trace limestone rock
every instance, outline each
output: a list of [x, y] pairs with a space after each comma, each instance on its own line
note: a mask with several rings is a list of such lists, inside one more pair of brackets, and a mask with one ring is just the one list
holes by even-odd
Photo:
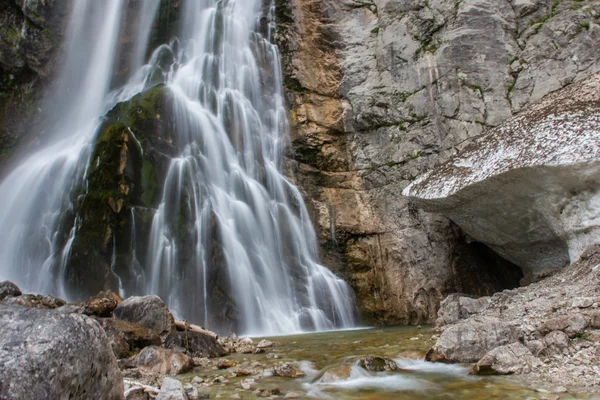
[[526, 271], [562, 266], [577, 258], [589, 246], [600, 242], [600, 226], [596, 222], [600, 213], [600, 124], [600, 93], [597, 88], [600, 83], [600, 73], [545, 97], [542, 101], [526, 108], [515, 117], [491, 130], [445, 164], [420, 177], [402, 192], [416, 204], [428, 211], [443, 213], [475, 239], [487, 245], [502, 256], [520, 266]]
[[167, 377], [164, 379], [157, 397], [156, 396], [156, 400], [189, 400], [186, 394], [182, 384], [179, 380]]
[[87, 302], [83, 304], [85, 311], [86, 315], [94, 315], [100, 317], [110, 317], [113, 311], [123, 300], [119, 295], [109, 290], [109, 291], [102, 292], [97, 295], [93, 297]]
[[278, 365], [273, 368], [273, 375], [282, 377], [291, 378], [296, 378], [305, 376], [304, 372], [292, 365], [287, 363]]
[[50, 295], [30, 294], [23, 294], [13, 297], [8, 297], [3, 300], [1, 304], [11, 305], [9, 304], [19, 305], [31, 308], [48, 308], [53, 309], [61, 307], [66, 305], [66, 301], [56, 297]]
[[133, 296], [125, 300], [116, 307], [114, 311], [114, 318], [140, 325], [160, 335], [166, 334], [175, 331], [175, 323], [173, 317], [162, 300], [157, 296]]
[[123, 382], [116, 360], [103, 330], [97, 322], [85, 316], [74, 314], [65, 314], [54, 310], [22, 307], [17, 305], [0, 305], [0, 393], [0, 397], [11, 399], [87, 398], [92, 392], [97, 399], [122, 399], [124, 391]]
[[368, 357], [363, 357], [356, 360], [356, 365], [360, 366], [366, 370], [374, 372], [393, 371], [401, 370], [396, 363], [392, 360], [388, 358], [380, 357], [376, 357], [370, 356]]
[[13, 283], [9, 281], [4, 281], [0, 282], [0, 301], [4, 300], [5, 298], [10, 296], [11, 297], [18, 296], [22, 294], [19, 288]]
[[515, 342], [521, 335], [518, 329], [511, 325], [494, 318], [486, 317], [479, 318], [461, 322], [451, 326], [443, 332], [435, 345], [429, 352], [425, 358], [430, 361], [459, 362], [476, 362], [480, 359], [488, 352], [495, 348]]
[[111, 318], [98, 319], [104, 329], [110, 341], [116, 356], [120, 358], [128, 356], [130, 352], [138, 349], [142, 349], [148, 346], [161, 344], [161, 340], [158, 334], [148, 329], [143, 326]]
[[582, 333], [588, 324], [586, 319], [583, 315], [579, 314], [569, 315], [556, 317], [545, 321], [544, 328], [545, 332], [558, 331], [563, 331], [570, 337], [574, 337]]
[[321, 377], [319, 380], [319, 383], [331, 383], [349, 379], [352, 373], [352, 366], [347, 364], [346, 364], [328, 369]]
[[471, 371], [472, 374], [486, 375], [491, 374], [507, 375], [509, 374], [530, 372], [532, 368], [537, 368], [542, 364], [540, 360], [535, 357], [525, 346], [518, 342], [498, 347], [492, 350], [485, 355], [476, 364]]
[[545, 348], [543, 352], [546, 355], [562, 354], [564, 350], [568, 348], [570, 341], [569, 337], [564, 332], [560, 331], [552, 331], [544, 337], [543, 341], [545, 345]]
[[487, 297], [476, 299], [458, 294], [452, 294], [442, 301], [438, 313], [438, 318], [436, 321], [436, 326], [442, 326], [455, 323], [481, 311], [488, 302], [489, 298]]
[[189, 332], [173, 332], [168, 335], [165, 340], [165, 347], [172, 349], [182, 349], [189, 355], [192, 357], [205, 357], [209, 358], [222, 356], [227, 354], [226, 350], [222, 347], [214, 337], [197, 332], [187, 331]]
[[188, 371], [193, 368], [193, 363], [192, 358], [181, 352], [173, 350], [160, 348], [155, 346], [150, 346], [145, 348], [134, 358], [133, 363], [134, 365], [154, 374], [165, 375], [177, 375]]

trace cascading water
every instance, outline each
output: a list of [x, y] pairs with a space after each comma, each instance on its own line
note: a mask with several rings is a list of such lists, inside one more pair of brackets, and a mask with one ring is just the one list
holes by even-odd
[[[92, 178], [103, 165], [105, 155], [92, 147], [103, 138], [114, 111], [101, 118], [115, 104], [136, 99], [158, 89], [163, 95], [166, 115], [150, 115], [163, 126], [162, 146], [167, 149], [159, 153], [149, 147], [148, 131], [131, 125], [123, 132], [122, 159], [135, 148], [146, 172], [151, 161], [166, 159], [159, 178], [161, 191], [154, 206], [104, 198], [120, 216], [120, 224], [102, 232], [104, 243], [110, 243], [110, 268], [105, 282], [117, 283], [123, 295], [157, 294], [182, 317], [221, 331], [233, 330], [247, 334], [270, 334], [352, 327], [355, 323], [355, 305], [349, 286], [318, 262], [316, 238], [300, 193], [281, 173], [282, 157], [289, 129], [282, 92], [281, 69], [277, 47], [271, 43], [273, 5], [264, 12], [262, 0], [187, 0], [183, 5], [179, 38], [157, 48], [147, 64], [136, 69], [126, 85], [110, 92], [125, 0], [77, 0], [71, 25], [69, 54], [63, 79], [66, 93], [72, 97], [48, 139], [48, 145], [21, 160], [20, 164], [0, 183], [0, 224], [5, 240], [0, 243], [0, 274], [27, 288], [69, 297], [70, 293], [63, 282], [83, 286], [86, 277], [74, 279], [69, 272], [77, 245], [89, 223], [81, 205], [94, 189]], [[137, 68], [146, 49], [159, 1], [142, 1], [130, 68]], [[120, 196], [125, 198], [142, 185], [131, 184], [124, 189], [122, 179]], [[91, 37], [96, 37], [94, 46], [88, 46]], [[118, 172], [125, 175], [125, 161]], [[118, 237], [117, 230], [128, 232]]]

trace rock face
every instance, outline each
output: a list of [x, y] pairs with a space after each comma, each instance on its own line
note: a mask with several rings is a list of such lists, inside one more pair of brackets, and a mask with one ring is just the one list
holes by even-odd
[[294, 128], [290, 170], [304, 192], [318, 232], [324, 263], [345, 275], [355, 290], [361, 310], [379, 323], [404, 323], [433, 322], [440, 301], [449, 293], [458, 292], [481, 296], [518, 285], [518, 270], [440, 215], [423, 212], [401, 195], [403, 189], [421, 174], [442, 163], [468, 145], [470, 141], [546, 95], [598, 71], [600, 3], [591, 1], [515, 0], [414, 1], [394, 0], [279, 0], [278, 4], [279, 39]]
[[123, 382], [117, 363], [102, 327], [91, 318], [74, 314], [66, 314], [53, 310], [27, 308], [15, 305], [0, 305], [0, 391], [0, 397], [10, 399], [75, 398], [85, 398], [92, 394], [99, 399], [123, 399]]
[[472, 237], [486, 244], [499, 254], [524, 268], [525, 272], [539, 269], [560, 267], [577, 258], [589, 246], [600, 242], [600, 226], [597, 222], [600, 215], [600, 115], [600, 74], [591, 77], [545, 97], [542, 101], [525, 109], [516, 117], [491, 130], [488, 134], [475, 141], [448, 162], [417, 179], [403, 193], [425, 210], [442, 213], [450, 218]]
[[66, 28], [67, 17], [72, 0], [56, 1], [32, 0], [5, 0], [0, 5], [0, 163], [4, 160], [5, 156], [12, 151], [30, 129], [39, 124], [40, 108], [60, 60], [62, 38]]
[[157, 296], [133, 296], [124, 301], [115, 308], [114, 313], [114, 318], [142, 326], [159, 335], [167, 334], [175, 330], [175, 323], [172, 315], [162, 300]]

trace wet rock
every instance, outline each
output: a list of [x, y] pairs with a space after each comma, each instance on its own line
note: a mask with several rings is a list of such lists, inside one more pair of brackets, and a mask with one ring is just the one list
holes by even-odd
[[273, 372], [274, 376], [277, 376], [291, 378], [296, 378], [305, 376], [304, 372], [292, 365], [287, 363], [278, 365], [273, 368]]
[[173, 332], [168, 335], [165, 340], [165, 347], [173, 349], [182, 349], [189, 355], [193, 357], [206, 357], [208, 358], [224, 356], [227, 352], [218, 342], [214, 337], [197, 332], [187, 331], [189, 332]]
[[133, 365], [137, 366], [146, 371], [154, 374], [167, 375], [177, 375], [191, 370], [193, 366], [192, 358], [181, 352], [173, 350], [160, 348], [161, 347], [151, 346], [143, 349], [133, 360]]
[[489, 302], [489, 298], [487, 297], [476, 299], [460, 294], [451, 294], [442, 301], [438, 313], [438, 318], [436, 321], [436, 326], [442, 326], [455, 323], [481, 311]]
[[218, 361], [217, 366], [220, 369], [225, 369], [230, 368], [237, 365], [237, 362], [231, 360], [225, 359], [223, 359]]
[[186, 394], [182, 384], [179, 380], [167, 377], [165, 377], [162, 384], [156, 400], [189, 400]]
[[426, 352], [416, 351], [404, 351], [400, 353], [399, 352], [398, 357], [401, 357], [411, 359], [424, 359], [426, 355]]
[[426, 357], [427, 361], [460, 362], [476, 362], [480, 359], [488, 352], [495, 348], [515, 342], [521, 335], [518, 329], [511, 325], [495, 318], [487, 317], [477, 317], [477, 318], [466, 321], [450, 326], [443, 332], [435, 345], [428, 353]]
[[241, 385], [244, 390], [251, 390], [255, 384], [255, 379], [251, 379], [251, 378], [249, 379], [245, 379], [240, 382]]
[[300, 398], [304, 396], [302, 393], [296, 392], [289, 392], [283, 397], [286, 399], [293, 399]]
[[268, 340], [262, 339], [257, 345], [258, 348], [266, 348], [271, 347], [273, 346], [273, 342]]
[[125, 400], [150, 400], [150, 397], [148, 393], [143, 388], [139, 386], [136, 386], [125, 390]]
[[48, 308], [53, 309], [61, 307], [65, 305], [66, 301], [56, 297], [50, 295], [28, 294], [23, 294], [13, 297], [8, 297], [3, 300], [2, 303], [8, 305], [12, 304], [19, 305], [31, 308]]
[[352, 369], [351, 365], [344, 364], [333, 368], [328, 369], [319, 380], [320, 383], [331, 383], [349, 379], [351, 377]]
[[518, 342], [498, 347], [492, 350], [482, 357], [472, 369], [470, 374], [487, 375], [492, 374], [507, 375], [517, 373], [528, 373], [534, 368], [538, 367], [542, 364], [540, 360], [535, 357], [525, 346]]
[[160, 335], [166, 334], [175, 331], [175, 325], [173, 317], [162, 300], [157, 296], [134, 296], [125, 300], [116, 307], [114, 311], [114, 318], [143, 326]]
[[[156, 345], [160, 345], [161, 340], [158, 334], [148, 329], [143, 326], [120, 320], [111, 318], [101, 318], [99, 321], [104, 329], [111, 343], [114, 343], [113, 348], [114, 350], [116, 345], [118, 349], [124, 349], [121, 343], [126, 343], [128, 351], [134, 351], [149, 346]], [[123, 352], [118, 352], [124, 356], [125, 356]]]
[[11, 297], [18, 296], [22, 294], [19, 288], [13, 283], [9, 281], [4, 281], [0, 282], [0, 301], [4, 300], [5, 298], [10, 296]]
[[356, 365], [357, 365], [369, 371], [375, 372], [392, 371], [396, 371], [400, 370], [397, 364], [392, 360], [388, 358], [370, 356], [361, 358], [355, 361]]
[[117, 363], [102, 327], [94, 320], [83, 315], [61, 313], [55, 310], [30, 308], [14, 305], [1, 305], [0, 310], [0, 386], [0, 398], [27, 400], [70, 398], [87, 398], [92, 392], [105, 399], [122, 399], [124, 394], [123, 382]]
[[101, 292], [97, 295], [93, 297], [87, 302], [82, 305], [84, 306], [86, 315], [92, 315], [100, 317], [110, 317], [113, 311], [123, 300], [119, 295], [109, 290], [107, 291]]

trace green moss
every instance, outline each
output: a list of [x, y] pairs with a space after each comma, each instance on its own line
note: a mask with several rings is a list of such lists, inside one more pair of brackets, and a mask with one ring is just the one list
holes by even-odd
[[142, 202], [148, 206], [153, 204], [159, 185], [158, 185], [156, 173], [154, 165], [148, 160], [143, 160], [142, 177]]
[[284, 85], [288, 90], [298, 92], [305, 92], [308, 90], [307, 89], [303, 87], [298, 79], [294, 78], [286, 78], [284, 81]]
[[375, 28], [371, 30], [372, 35], [373, 34], [377, 34], [376, 35], [379, 33], [380, 27], [375, 27]]

